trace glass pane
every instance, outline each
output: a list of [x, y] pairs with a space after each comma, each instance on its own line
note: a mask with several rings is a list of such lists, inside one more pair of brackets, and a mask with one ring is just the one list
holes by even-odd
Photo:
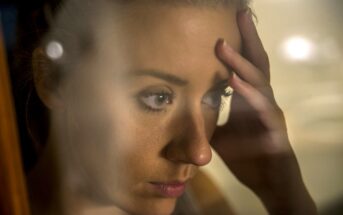
[[5, 35], [14, 89], [23, 155], [31, 206], [33, 214], [263, 214], [271, 213], [300, 214], [316, 214], [316, 206], [321, 214], [332, 214], [342, 212], [343, 185], [342, 159], [343, 99], [342, 31], [341, 27], [343, 3], [339, 0], [284, 0], [280, 1], [262, 0], [257, 1], [235, 0], [112, 0], [46, 0], [27, 3], [18, 1], [1, 4], [1, 20]]

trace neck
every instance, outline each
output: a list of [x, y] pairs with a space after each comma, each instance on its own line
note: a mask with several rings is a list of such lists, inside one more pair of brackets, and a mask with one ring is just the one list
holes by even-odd
[[45, 145], [47, 145], [39, 159], [39, 160], [35, 167], [28, 176], [27, 180], [29, 192], [30, 201], [32, 209], [33, 214], [64, 214], [62, 210], [62, 205], [64, 204], [61, 200], [63, 199], [61, 195], [61, 188], [63, 183], [60, 169], [61, 171], [60, 165], [55, 158], [57, 157], [56, 151], [52, 149], [54, 144], [48, 143]]

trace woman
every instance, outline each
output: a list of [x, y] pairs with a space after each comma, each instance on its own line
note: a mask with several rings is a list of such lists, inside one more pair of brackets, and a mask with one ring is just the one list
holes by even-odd
[[[144, 0], [138, 1], [87, 1], [69, 0], [55, 8], [48, 5], [44, 7], [45, 17], [50, 26], [47, 33], [33, 52], [32, 66], [34, 85], [38, 96], [49, 112], [49, 129], [46, 144], [35, 167], [28, 178], [33, 214], [171, 214], [175, 209], [176, 201], [184, 192], [187, 184], [195, 175], [199, 167], [209, 164], [211, 158], [211, 146], [218, 153], [237, 178], [257, 195], [271, 214], [316, 214], [315, 206], [302, 180], [300, 170], [288, 140], [285, 123], [282, 112], [276, 103], [269, 81], [269, 63], [251, 17], [246, 1], [223, 0], [165, 1]], [[216, 127], [223, 97], [233, 96], [229, 121], [222, 127]], [[233, 95], [226, 90], [229, 85], [233, 90]]]

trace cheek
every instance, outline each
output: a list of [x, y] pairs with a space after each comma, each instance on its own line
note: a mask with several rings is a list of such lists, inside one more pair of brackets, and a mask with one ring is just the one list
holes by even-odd
[[120, 169], [122, 164], [121, 160], [122, 150], [120, 143], [123, 136], [128, 135], [128, 129], [122, 127], [126, 123], [121, 121], [121, 110], [115, 107], [115, 100], [112, 98], [116, 95], [112, 96], [107, 92], [113, 92], [113, 89], [110, 91], [107, 88], [98, 86], [93, 88], [89, 87], [81, 91], [81, 87], [69, 92], [70, 96], [68, 97], [67, 106], [65, 113], [65, 132], [64, 136], [68, 136], [65, 150], [73, 164], [75, 172], [81, 175], [86, 173], [85, 180], [89, 179], [89, 183], [99, 185], [109, 183], [109, 181], [117, 180], [117, 173]]
[[127, 118], [125, 128], [123, 127], [121, 128], [129, 131], [124, 135], [120, 134], [122, 143], [125, 143], [125, 146], [121, 146], [123, 151], [127, 154], [127, 161], [128, 165], [131, 165], [131, 168], [136, 168], [137, 172], [145, 172], [145, 174], [149, 173], [149, 169], [153, 169], [158, 165], [160, 157], [160, 153], [164, 146], [165, 138], [167, 135], [160, 122], [151, 120], [143, 121], [144, 117], [136, 117], [131, 114], [131, 116]]
[[119, 127], [115, 122], [116, 116], [111, 112], [109, 112], [101, 106], [96, 107], [88, 105], [84, 108], [78, 110], [70, 114], [69, 121], [70, 127], [68, 136], [72, 151], [76, 153], [74, 156], [78, 159], [83, 168], [91, 171], [90, 175], [93, 175], [97, 176], [105, 173], [109, 175], [115, 175], [116, 168], [112, 168], [118, 163], [117, 158], [120, 153], [116, 146], [118, 142], [117, 138], [118, 128]]
[[[133, 114], [138, 111], [133, 109], [129, 102], [125, 98], [121, 98], [119, 94], [110, 96], [105, 96], [102, 101], [92, 101], [81, 110], [75, 113], [77, 119], [75, 129], [73, 133], [77, 143], [79, 150], [83, 154], [86, 167], [100, 177], [107, 178], [110, 180], [121, 180], [118, 175], [125, 177], [122, 181], [129, 182], [132, 180], [138, 180], [140, 177], [149, 176], [149, 170], [155, 168], [159, 153], [164, 132], [162, 132], [158, 121], [147, 121], [139, 114]], [[101, 105], [91, 105], [93, 104], [103, 104]]]

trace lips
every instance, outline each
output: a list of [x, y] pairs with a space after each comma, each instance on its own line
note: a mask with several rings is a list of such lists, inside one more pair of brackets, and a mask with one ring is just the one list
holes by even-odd
[[153, 182], [149, 183], [151, 184], [153, 188], [157, 193], [163, 197], [170, 198], [177, 198], [181, 196], [184, 192], [186, 187], [186, 184], [182, 182], [161, 183], [159, 183], [161, 182]]

